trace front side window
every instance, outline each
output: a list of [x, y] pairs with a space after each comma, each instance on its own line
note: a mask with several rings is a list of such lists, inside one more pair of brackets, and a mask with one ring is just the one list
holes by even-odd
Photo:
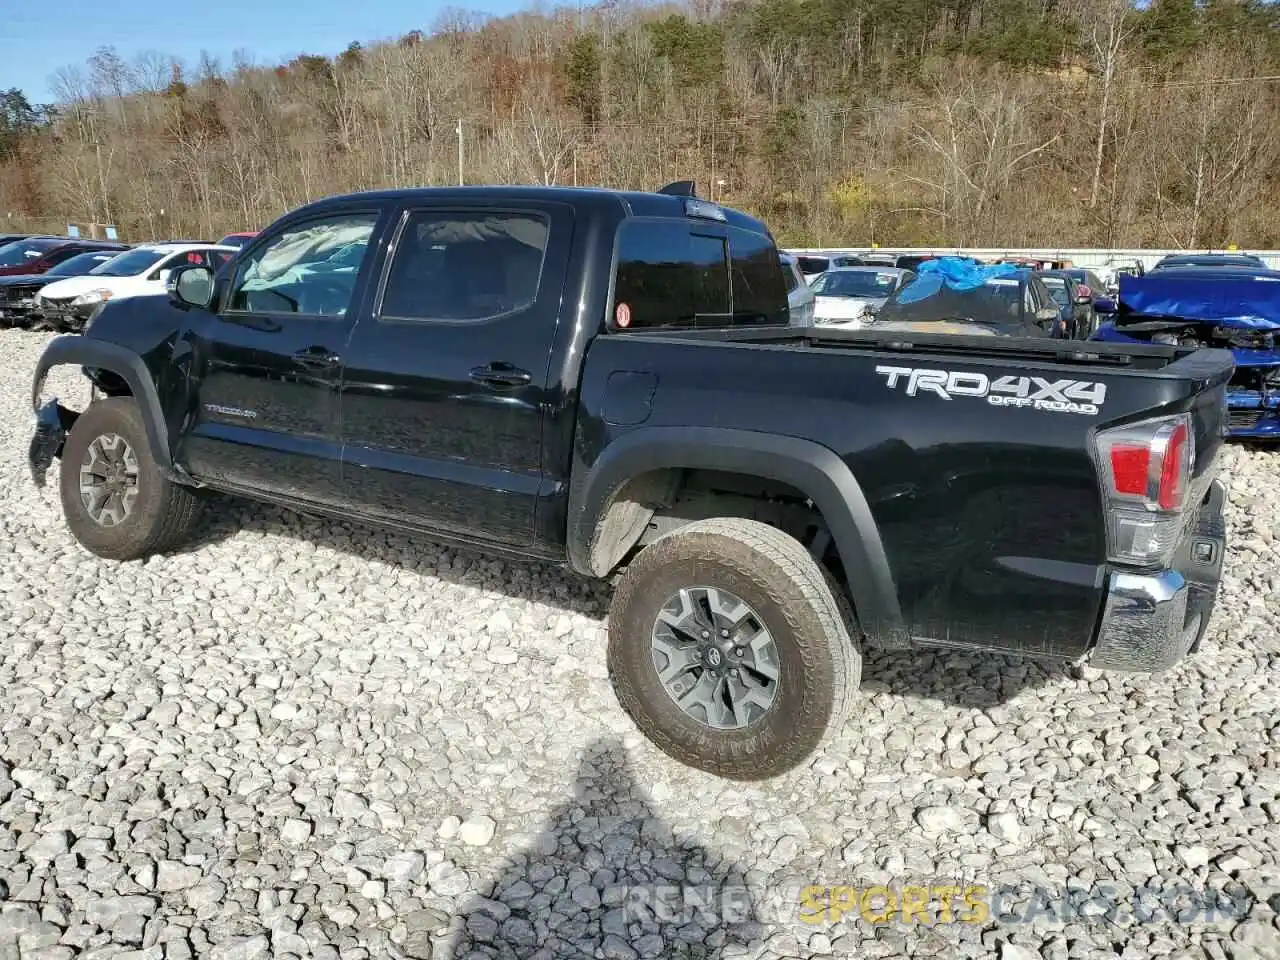
[[537, 298], [549, 235], [549, 222], [539, 214], [500, 212], [419, 211], [410, 214], [399, 237], [382, 298], [381, 315], [384, 319], [431, 320], [461, 322], [486, 320], [528, 308]]
[[202, 249], [186, 251], [172, 255], [160, 263], [153, 275], [158, 279], [160, 270], [169, 269], [174, 269], [185, 266], [200, 266], [215, 271], [225, 262], [225, 258], [219, 259], [217, 251]]
[[1070, 295], [1067, 282], [1064, 279], [1055, 277], [1044, 277], [1043, 282], [1048, 291], [1052, 300], [1060, 306], [1065, 306], [1069, 304], [1070, 300]]
[[286, 313], [340, 317], [350, 308], [358, 276], [378, 217], [375, 212], [343, 215], [290, 226], [247, 257], [239, 273], [227, 309], [237, 312]]

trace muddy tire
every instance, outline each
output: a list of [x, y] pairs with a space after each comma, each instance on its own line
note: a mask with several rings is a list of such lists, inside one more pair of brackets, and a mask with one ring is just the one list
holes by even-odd
[[77, 418], [65, 442], [60, 465], [60, 495], [66, 523], [77, 540], [92, 553], [111, 560], [131, 560], [166, 551], [183, 541], [195, 517], [198, 501], [195, 492], [166, 478], [154, 461], [139, 408], [132, 398], [113, 398], [95, 402]]
[[608, 670], [619, 702], [646, 736], [665, 753], [690, 766], [735, 780], [762, 780], [780, 775], [802, 763], [845, 722], [861, 677], [861, 657], [855, 640], [852, 614], [834, 583], [798, 540], [766, 524], [734, 518], [719, 518], [691, 523], [655, 541], [637, 556], [622, 576], [609, 615]]

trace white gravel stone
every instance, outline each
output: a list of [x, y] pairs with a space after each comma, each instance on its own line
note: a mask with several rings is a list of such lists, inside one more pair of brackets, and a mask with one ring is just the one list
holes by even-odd
[[1022, 829], [1020, 822], [1015, 814], [1007, 812], [990, 816], [988, 822], [988, 830], [993, 836], [1011, 843], [1018, 843], [1021, 837]]
[[461, 824], [458, 834], [459, 839], [465, 844], [473, 846], [486, 846], [495, 836], [496, 824], [493, 819], [485, 815], [478, 815], [469, 818]]
[[[304, 958], [661, 957], [935, 957], [1064, 960], [1276, 957], [1280, 850], [1276, 802], [1280, 790], [1280, 499], [1280, 451], [1228, 446], [1221, 452], [1231, 537], [1218, 611], [1200, 652], [1161, 677], [1113, 675], [977, 653], [864, 651], [862, 694], [847, 729], [812, 763], [777, 781], [747, 785], [717, 780], [670, 762], [638, 734], [616, 705], [603, 664], [609, 586], [403, 536], [228, 499], [211, 498], [190, 547], [137, 563], [108, 563], [79, 548], [63, 525], [56, 482], [38, 491], [27, 472], [30, 374], [47, 335], [0, 330], [0, 796], [0, 956], [244, 960]], [[1207, 924], [903, 925], [875, 928], [854, 915], [816, 929], [796, 919], [804, 884], [950, 883], [960, 876], [987, 885], [1152, 884], [1249, 891], [1255, 912]], [[647, 892], [743, 882], [750, 884], [750, 908], [742, 923], [630, 909]], [[49, 386], [87, 396], [76, 368], [57, 368]]]
[[312, 825], [310, 821], [294, 818], [288, 818], [281, 828], [281, 838], [283, 842], [296, 846], [304, 844], [312, 835]]

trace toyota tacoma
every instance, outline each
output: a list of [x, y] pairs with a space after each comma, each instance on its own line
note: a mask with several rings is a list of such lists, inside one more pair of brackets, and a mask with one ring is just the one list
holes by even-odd
[[[1201, 641], [1215, 602], [1224, 549], [1223, 486], [1215, 477], [1232, 357], [1222, 350], [966, 334], [963, 323], [882, 332], [791, 328], [778, 250], [762, 223], [676, 188], [652, 193], [559, 188], [465, 187], [371, 192], [326, 199], [283, 216], [216, 272], [203, 264], [175, 267], [166, 293], [103, 303], [82, 333], [52, 339], [34, 370], [31, 472], [40, 485], [56, 459], [65, 522], [84, 548], [124, 562], [180, 545], [206, 488], [565, 566], [586, 577], [615, 578], [606, 657], [619, 702], [653, 743], [680, 761], [734, 779], [771, 778], [806, 760], [855, 708], [864, 646], [933, 646], [1032, 655], [1142, 673], [1167, 669]], [[79, 412], [44, 394], [50, 368], [77, 365], [92, 381], [92, 401]]]

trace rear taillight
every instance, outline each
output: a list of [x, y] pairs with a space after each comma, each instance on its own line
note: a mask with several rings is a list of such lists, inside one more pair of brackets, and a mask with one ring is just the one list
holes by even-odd
[[1171, 561], [1181, 532], [1194, 461], [1194, 445], [1189, 416], [1182, 414], [1099, 431], [1096, 441], [1102, 468], [1107, 521], [1110, 561], [1123, 563], [1148, 564]]

